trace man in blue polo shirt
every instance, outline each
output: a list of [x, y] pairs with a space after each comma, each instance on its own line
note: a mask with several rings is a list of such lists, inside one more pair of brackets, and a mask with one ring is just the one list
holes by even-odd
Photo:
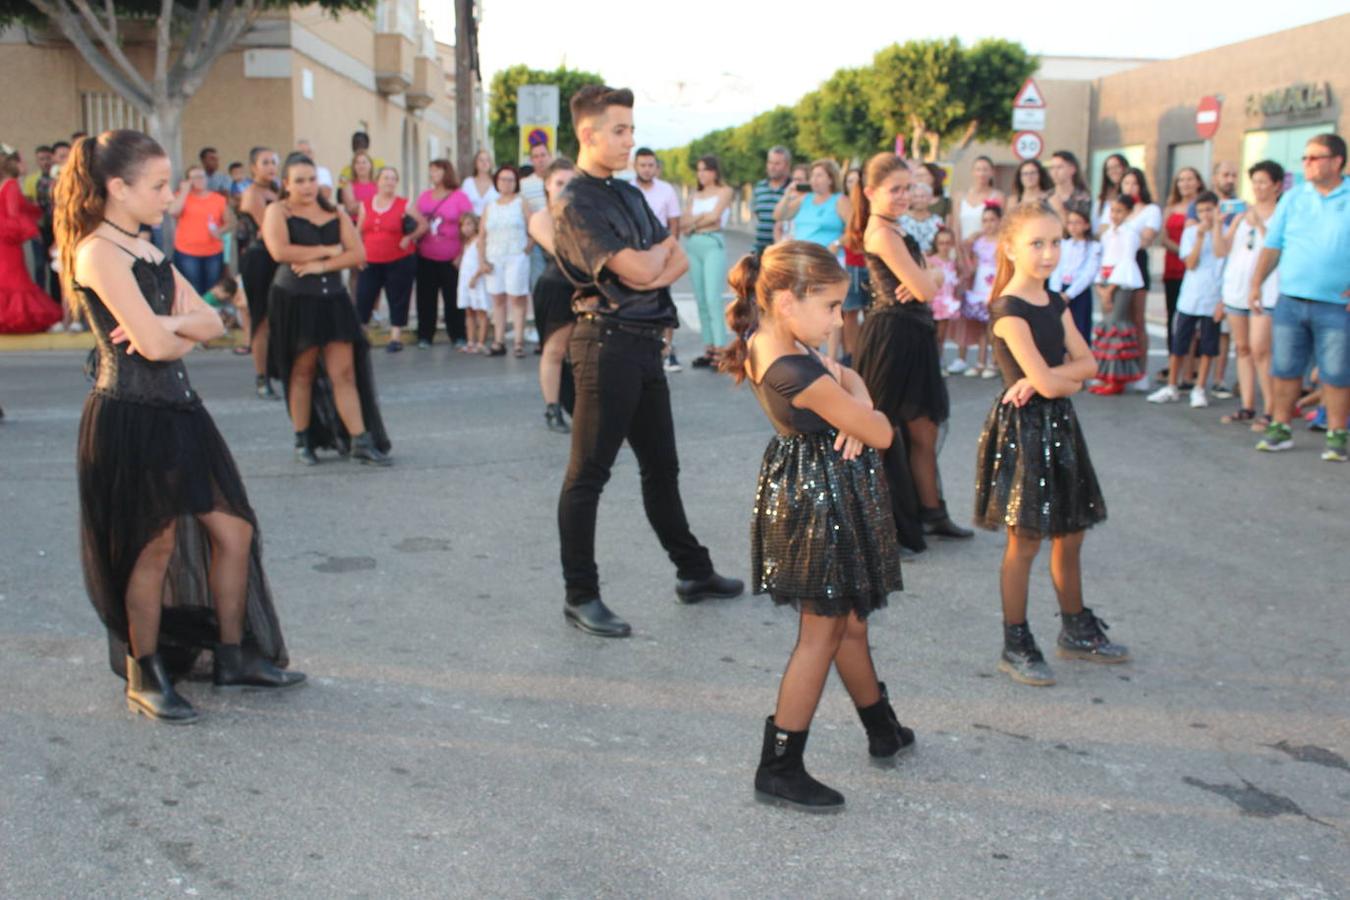
[[1273, 348], [1272, 373], [1275, 379], [1274, 419], [1256, 448], [1265, 451], [1283, 451], [1293, 446], [1290, 424], [1303, 379], [1313, 361], [1317, 365], [1327, 413], [1326, 446], [1321, 459], [1340, 462], [1347, 461], [1347, 418], [1350, 413], [1350, 179], [1345, 178], [1346, 142], [1336, 134], [1322, 134], [1308, 140], [1302, 160], [1305, 183], [1285, 194], [1268, 224], [1265, 242], [1254, 273], [1251, 291], [1254, 315], [1259, 315], [1261, 285], [1278, 264], [1281, 292], [1273, 314]]

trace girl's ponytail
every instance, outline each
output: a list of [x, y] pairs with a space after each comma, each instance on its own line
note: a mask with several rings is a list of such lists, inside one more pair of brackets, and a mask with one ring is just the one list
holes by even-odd
[[728, 345], [723, 348], [718, 365], [719, 372], [731, 375], [738, 385], [746, 378], [745, 363], [748, 356], [748, 337], [758, 322], [757, 289], [761, 259], [760, 254], [756, 252], [743, 256], [729, 272], [728, 281], [735, 298], [726, 306], [725, 315], [726, 323], [733, 336]]
[[74, 284], [76, 252], [79, 246], [102, 222], [107, 198], [106, 184], [98, 169], [98, 138], [90, 136], [77, 140], [53, 187], [53, 231], [55, 243], [59, 249], [60, 276], [63, 298], [73, 316], [79, 316], [84, 299]]

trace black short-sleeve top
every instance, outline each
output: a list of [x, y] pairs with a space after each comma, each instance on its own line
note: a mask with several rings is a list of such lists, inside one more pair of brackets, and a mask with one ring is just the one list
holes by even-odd
[[656, 219], [640, 189], [618, 178], [597, 178], [579, 170], [561, 193], [554, 207], [556, 257], [561, 271], [576, 288], [575, 305], [579, 311], [589, 311], [637, 324], [672, 325], [677, 323], [676, 310], [668, 288], [638, 290], [625, 285], [605, 266], [612, 256], [625, 249], [649, 250], [667, 239], [670, 232]]
[[751, 381], [755, 394], [770, 421], [778, 432], [785, 435], [822, 433], [830, 430], [834, 427], [812, 411], [792, 406], [792, 400], [821, 377], [829, 377], [829, 371], [814, 354], [785, 354], [771, 363], [758, 383]]
[[[1049, 367], [1062, 365], [1066, 353], [1065, 338], [1062, 316], [1067, 305], [1060, 294], [1049, 291], [1049, 303], [1045, 306], [1030, 303], [1015, 295], [1003, 295], [990, 303], [990, 329], [1002, 318], [1011, 316], [1023, 319], [1028, 323], [1035, 345]], [[993, 341], [994, 357], [1006, 386], [1011, 386], [1025, 375], [1005, 341], [995, 334]]]

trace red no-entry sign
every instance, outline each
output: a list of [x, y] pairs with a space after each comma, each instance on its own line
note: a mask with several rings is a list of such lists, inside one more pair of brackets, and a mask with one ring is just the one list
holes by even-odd
[[1212, 95], [1203, 97], [1198, 104], [1195, 118], [1197, 134], [1203, 140], [1209, 140], [1217, 133], [1220, 122], [1220, 101]]

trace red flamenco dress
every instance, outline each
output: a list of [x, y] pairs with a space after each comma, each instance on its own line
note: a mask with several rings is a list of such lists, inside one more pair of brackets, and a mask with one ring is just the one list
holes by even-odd
[[17, 180], [9, 177], [0, 186], [0, 334], [27, 334], [44, 332], [63, 317], [60, 305], [34, 283], [28, 271], [24, 255], [24, 244], [39, 235], [37, 224], [41, 210], [22, 196]]

